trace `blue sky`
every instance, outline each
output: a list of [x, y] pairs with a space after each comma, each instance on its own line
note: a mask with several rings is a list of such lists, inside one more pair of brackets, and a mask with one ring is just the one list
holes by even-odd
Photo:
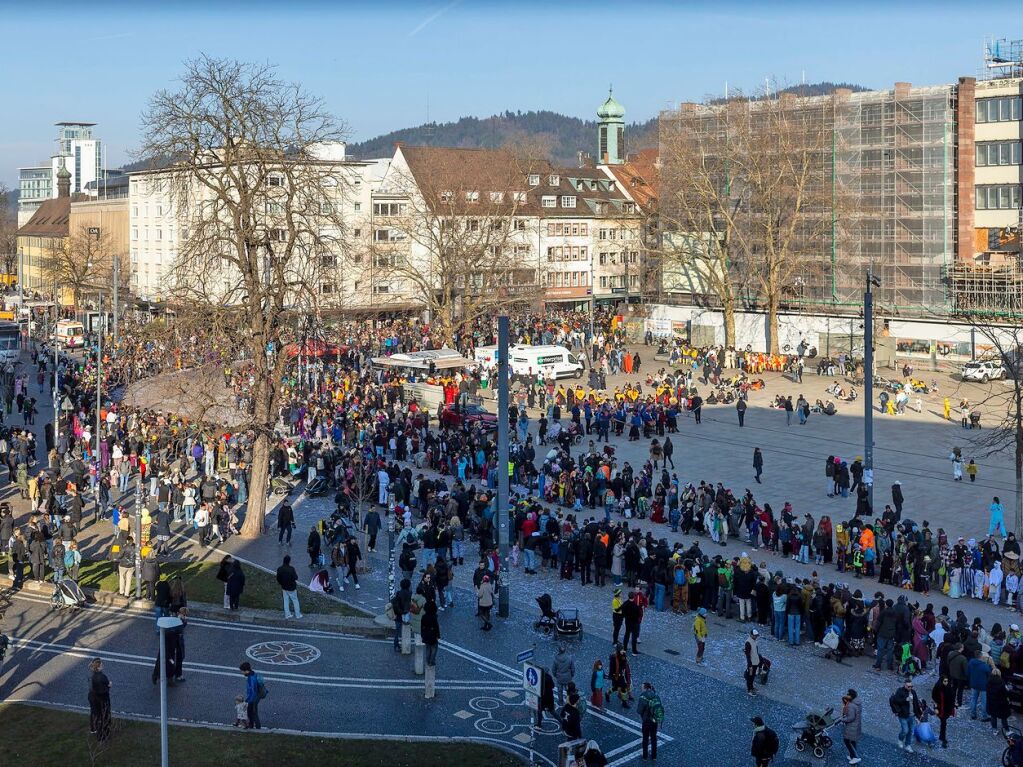
[[57, 120], [84, 120], [98, 123], [96, 134], [106, 142], [110, 167], [123, 163], [137, 142], [138, 117], [152, 91], [173, 85], [183, 59], [199, 53], [276, 63], [285, 78], [302, 82], [349, 123], [353, 141], [426, 121], [428, 99], [431, 119], [445, 121], [464, 115], [486, 116], [507, 109], [549, 109], [590, 119], [611, 82], [630, 119], [648, 119], [670, 103], [722, 93], [725, 84], [752, 91], [770, 77], [784, 83], [831, 80], [884, 88], [897, 80], [929, 85], [977, 73], [986, 35], [1023, 35], [1023, 29], [994, 29], [991, 23], [1023, 18], [1017, 5], [996, 0], [982, 6], [936, 2], [838, 3], [631, 2], [627, 0], [492, 2], [473, 0], [426, 2], [194, 2], [12, 2], [0, 0], [0, 19], [5, 51], [0, 77], [5, 116], [0, 122], [0, 182], [16, 182], [16, 168], [49, 156]]

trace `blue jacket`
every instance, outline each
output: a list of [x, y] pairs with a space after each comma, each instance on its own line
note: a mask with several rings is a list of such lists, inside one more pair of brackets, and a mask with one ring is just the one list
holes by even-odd
[[257, 674], [254, 672], [246, 676], [246, 694], [245, 699], [246, 703], [258, 703], [258, 679]]
[[970, 689], [979, 690], [986, 690], [988, 678], [990, 676], [991, 668], [988, 663], [978, 658], [972, 658], [967, 665], [967, 678]]

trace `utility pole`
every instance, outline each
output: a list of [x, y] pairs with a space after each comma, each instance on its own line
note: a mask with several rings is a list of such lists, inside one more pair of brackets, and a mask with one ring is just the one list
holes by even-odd
[[143, 500], [143, 481], [141, 468], [137, 476], [135, 502], [135, 517], [134, 521], [135, 531], [135, 595], [136, 599], [141, 600], [141, 580], [142, 558], [141, 552], [142, 546], [141, 540], [142, 530], [141, 519], [144, 501]]
[[509, 333], [509, 317], [501, 314], [498, 318], [498, 435], [497, 457], [498, 485], [495, 514], [497, 529], [500, 567], [498, 615], [506, 618], [509, 613], [509, 572], [507, 564], [509, 549], [509, 516], [508, 511], [509, 493], [509, 400], [508, 361]]
[[99, 458], [102, 421], [101, 415], [102, 403], [102, 363], [103, 323], [103, 308], [102, 295], [100, 292], [98, 301], [99, 315], [99, 324], [97, 338], [96, 375], [97, 375], [96, 388], [96, 451], [94, 456], [98, 473], [100, 469]]
[[61, 456], [59, 451], [60, 429], [59, 421], [60, 417], [60, 403], [59, 399], [60, 383], [59, 360], [59, 348], [57, 332], [57, 324], [59, 320], [59, 308], [57, 296], [57, 284], [55, 279], [54, 284], [54, 322], [52, 330], [54, 374], [53, 402], [54, 420], [54, 446], [58, 453], [58, 460]]
[[873, 433], [873, 380], [874, 358], [873, 333], [873, 302], [872, 287], [881, 285], [880, 280], [872, 274], [872, 270], [868, 267], [864, 300], [864, 420], [864, 472], [871, 480], [867, 486], [868, 498], [871, 508], [873, 508], [873, 450], [874, 446]]
[[116, 346], [119, 341], [119, 254], [114, 254], [113, 259], [113, 285], [112, 290], [113, 312], [113, 341]]

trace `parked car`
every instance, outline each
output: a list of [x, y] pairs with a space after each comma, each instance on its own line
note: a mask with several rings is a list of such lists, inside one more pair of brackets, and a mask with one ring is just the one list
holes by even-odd
[[961, 380], [986, 382], [1005, 378], [1006, 372], [1001, 362], [996, 360], [977, 360], [966, 363], [961, 370]]
[[462, 428], [463, 423], [467, 423], [471, 426], [478, 423], [485, 431], [497, 430], [497, 416], [478, 405], [472, 404], [461, 406], [450, 404], [445, 406], [441, 413], [440, 420], [442, 426], [458, 429]]

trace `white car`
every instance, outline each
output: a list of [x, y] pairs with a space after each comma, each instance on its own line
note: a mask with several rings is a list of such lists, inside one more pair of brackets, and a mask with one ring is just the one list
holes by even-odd
[[969, 381], [978, 381], [986, 383], [990, 380], [1005, 378], [1006, 373], [1004, 367], [999, 361], [993, 360], [979, 360], [966, 363], [961, 370], [961, 379]]

